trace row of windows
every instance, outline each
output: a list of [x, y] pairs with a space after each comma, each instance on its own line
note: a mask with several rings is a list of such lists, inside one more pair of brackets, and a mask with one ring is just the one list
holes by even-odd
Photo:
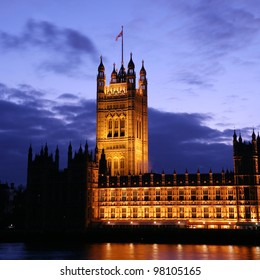
[[109, 104], [108, 106], [107, 104], [107, 109], [117, 109], [122, 108], [120, 109], [125, 108], [125, 104]]
[[[130, 193], [126, 191], [122, 191], [120, 195], [116, 194], [115, 190], [110, 191], [110, 197], [106, 195], [106, 191], [101, 189], [100, 193], [100, 197], [99, 201], [114, 201], [118, 200], [125, 201], [139, 201], [141, 200], [146, 201], [150, 201], [157, 200], [155, 201], [168, 200], [168, 201], [175, 200], [181, 200], [179, 201], [188, 200], [202, 200], [200, 199], [207, 200], [234, 200], [235, 198], [234, 194], [228, 193], [228, 195], [223, 195], [218, 191], [213, 195], [209, 196], [208, 193], [203, 192], [203, 195], [198, 195], [192, 191], [191, 190], [191, 195], [184, 195], [183, 191], [179, 191], [179, 195], [173, 195], [173, 191], [169, 190], [167, 191], [167, 195], [162, 196], [160, 191], [156, 191], [154, 196], [151, 195], [148, 190], [145, 190], [142, 194], [138, 194], [138, 191], [133, 191]], [[114, 170], [119, 168], [118, 167], [118, 161], [115, 161], [114, 166]], [[124, 166], [124, 160], [122, 160], [122, 164], [120, 159], [120, 169], [125, 167]], [[111, 161], [108, 160], [108, 166], [111, 171]]]
[[[124, 174], [125, 164], [125, 158], [119, 158], [121, 159], [115, 158], [112, 159], [110, 158], [107, 159], [107, 164], [108, 170], [110, 170], [113, 176], [114, 175], [122, 175]], [[105, 201], [103, 200], [105, 197], [105, 191], [101, 191], [100, 196], [101, 197], [100, 201]], [[112, 194], [113, 190], [111, 193]]]
[[115, 137], [124, 137], [125, 135], [125, 120], [124, 118], [120, 118], [114, 119], [109, 118], [107, 121], [107, 136], [108, 138]]
[[[219, 206], [215, 209], [215, 213], [210, 213], [208, 207], [203, 208], [202, 213], [197, 213], [197, 208], [192, 207], [189, 212], [185, 212], [183, 207], [179, 208], [178, 211], [173, 211], [173, 208], [167, 208], [166, 213], [161, 213], [161, 208], [156, 208], [151, 211], [148, 207], [144, 208], [140, 212], [137, 207], [131, 208], [133, 209], [122, 208], [121, 211], [116, 213], [116, 209], [114, 208], [109, 209], [110, 211], [105, 215], [105, 208], [100, 208], [100, 218], [105, 218], [105, 216], [109, 218], [154, 218], [152, 217], [161, 218], [165, 217], [170, 218], [222, 218], [222, 210]], [[226, 218], [235, 218], [235, 212], [234, 208], [228, 208], [228, 210]], [[250, 208], [249, 207], [245, 214], [245, 218], [251, 218]]]

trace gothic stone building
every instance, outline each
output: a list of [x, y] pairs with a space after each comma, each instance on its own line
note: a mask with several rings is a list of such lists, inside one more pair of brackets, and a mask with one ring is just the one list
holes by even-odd
[[106, 85], [105, 69], [101, 57], [97, 78], [97, 98], [96, 147], [94, 160], [89, 154], [87, 146], [84, 152], [81, 147], [73, 159], [70, 145], [68, 151], [68, 167], [63, 171], [59, 171], [59, 153], [57, 149], [54, 158], [48, 152], [47, 145], [33, 161], [31, 147], [28, 156], [28, 175], [27, 186], [29, 194], [28, 199], [29, 207], [32, 211], [28, 215], [29, 224], [35, 227], [57, 227], [57, 225], [70, 228], [83, 228], [89, 226], [164, 226], [202, 228], [238, 228], [243, 227], [258, 228], [260, 221], [260, 192], [259, 175], [260, 137], [253, 132], [251, 142], [243, 142], [240, 134], [238, 139], [235, 131], [233, 136], [234, 164], [234, 172], [227, 172], [214, 173], [210, 170], [207, 175], [199, 172], [190, 175], [187, 170], [184, 174], [166, 174], [148, 173], [148, 130], [147, 99], [148, 95], [146, 71], [142, 62], [137, 89], [135, 67], [131, 54], [127, 71], [122, 63], [119, 72], [113, 67], [109, 85]]
[[97, 143], [100, 165], [99, 180], [95, 187], [91, 187], [92, 199], [92, 223], [109, 226], [120, 225], [156, 225], [204, 228], [224, 228], [257, 227], [259, 222], [260, 202], [259, 168], [258, 163], [260, 151], [260, 138], [253, 132], [251, 143], [242, 142], [241, 135], [238, 140], [235, 131], [233, 136], [234, 158], [234, 172], [224, 172], [213, 174], [211, 170], [206, 174], [201, 174], [198, 169], [197, 174], [175, 174], [163, 174], [147, 173], [148, 165], [148, 143], [147, 139], [148, 133], [147, 100], [148, 93], [146, 72], [143, 61], [141, 68], [138, 89], [136, 89], [136, 78], [133, 60], [131, 55], [126, 73], [123, 64], [118, 72], [114, 68], [111, 75], [110, 85], [106, 86], [105, 71], [102, 59], [98, 68], [97, 85]]

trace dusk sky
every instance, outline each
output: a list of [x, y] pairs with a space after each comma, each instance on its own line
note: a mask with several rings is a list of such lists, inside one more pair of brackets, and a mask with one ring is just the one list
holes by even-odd
[[48, 143], [49, 151], [55, 152], [57, 144], [60, 150], [61, 168], [65, 168], [68, 146], [71, 141], [74, 150], [78, 150], [80, 144], [85, 145], [86, 139], [91, 149], [95, 148], [95, 125], [96, 117], [95, 108], [97, 68], [102, 54], [108, 84], [114, 62], [119, 69], [121, 58], [121, 42], [114, 40], [124, 25], [124, 59], [126, 67], [132, 51], [137, 75], [144, 60], [148, 81], [149, 123], [149, 151], [150, 171], [172, 173], [174, 169], [179, 173], [184, 173], [186, 168], [193, 174], [199, 167], [201, 172], [208, 172], [210, 168], [215, 172], [233, 168], [232, 153], [232, 137], [234, 129], [246, 140], [250, 140], [253, 128], [257, 134], [260, 127], [259, 110], [260, 94], [260, 0], [218, 0], [151, 0], [133, 1], [39, 0], [16, 0], [6, 1], [0, 0], [0, 181], [26, 184], [27, 153], [30, 143], [33, 148], [33, 153], [39, 153], [41, 147]]

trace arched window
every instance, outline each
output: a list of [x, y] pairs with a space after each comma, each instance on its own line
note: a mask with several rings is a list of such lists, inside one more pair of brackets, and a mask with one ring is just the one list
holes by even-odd
[[121, 119], [120, 120], [120, 137], [124, 137], [125, 135], [125, 119], [123, 118]]
[[120, 175], [124, 175], [125, 161], [124, 157], [123, 159], [122, 157], [120, 160]]
[[111, 175], [112, 167], [112, 163], [111, 158], [108, 158], [107, 161], [107, 165], [108, 171]]
[[112, 119], [108, 119], [108, 130], [107, 137], [112, 137]]
[[119, 167], [118, 158], [114, 158], [114, 175], [117, 175], [119, 172]]
[[117, 118], [114, 122], [114, 137], [118, 137], [118, 127], [119, 129], [118, 125], [119, 126], [118, 121], [118, 120]]

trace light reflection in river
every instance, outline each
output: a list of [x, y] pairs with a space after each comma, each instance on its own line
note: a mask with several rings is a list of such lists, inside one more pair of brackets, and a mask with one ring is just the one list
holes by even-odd
[[57, 246], [59, 245], [34, 244], [27, 245], [23, 243], [0, 243], [0, 259], [68, 259], [77, 259], [82, 260], [86, 259], [97, 260], [260, 260], [260, 246], [244, 246], [222, 245], [200, 245], [166, 244], [145, 244], [123, 243], [107, 243], [91, 244], [63, 245]]

